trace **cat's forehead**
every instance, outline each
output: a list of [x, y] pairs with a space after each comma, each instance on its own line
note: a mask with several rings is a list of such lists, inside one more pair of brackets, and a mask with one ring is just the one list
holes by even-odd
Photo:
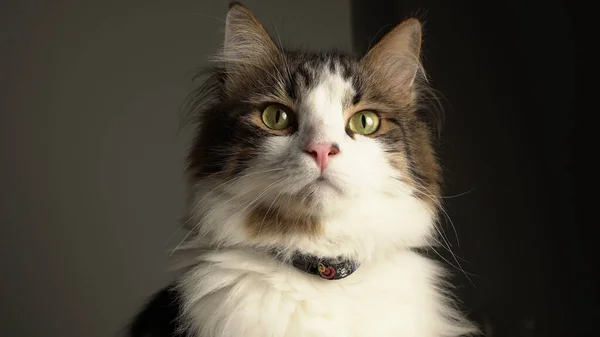
[[338, 70], [332, 70], [324, 68], [313, 86], [308, 87], [304, 95], [300, 99], [304, 106], [316, 112], [323, 110], [334, 110], [337, 112], [341, 112], [349, 108], [352, 102], [356, 91], [353, 86], [352, 79], [346, 77]]
[[293, 99], [298, 99], [304, 103], [316, 105], [323, 104], [339, 104], [346, 108], [351, 104], [356, 102], [357, 95], [359, 95], [360, 89], [359, 83], [360, 75], [357, 61], [350, 56], [332, 53], [326, 54], [303, 54], [291, 56], [292, 64], [288, 65], [292, 67], [290, 86], [287, 91], [293, 96]]
[[285, 58], [291, 63], [287, 64], [294, 67], [297, 72], [306, 77], [309, 82], [314, 81], [323, 70], [328, 69], [332, 72], [339, 71], [340, 70], [345, 79], [351, 77], [358, 67], [358, 62], [357, 58], [350, 54], [338, 53], [333, 52], [325, 53], [297, 52], [285, 52]]

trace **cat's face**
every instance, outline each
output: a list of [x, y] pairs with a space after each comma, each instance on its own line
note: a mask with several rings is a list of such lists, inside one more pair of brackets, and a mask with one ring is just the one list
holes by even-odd
[[[417, 112], [420, 91], [418, 54], [420, 46], [420, 24], [415, 20], [408, 21], [393, 30], [363, 58], [334, 53], [322, 54], [283, 51], [276, 46], [253, 16], [240, 5], [231, 8], [228, 15], [224, 50], [220, 57], [222, 64], [200, 92], [203, 100], [193, 101], [201, 112], [199, 133], [190, 155], [190, 171], [193, 176], [192, 215], [194, 224], [223, 241], [230, 235], [242, 241], [249, 238], [320, 237], [334, 233], [336, 237], [361, 233], [360, 224], [335, 225], [335, 219], [358, 212], [367, 215], [376, 226], [380, 215], [382, 224], [378, 228], [383, 236], [398, 232], [398, 228], [390, 231], [391, 226], [406, 226], [400, 218], [409, 216], [401, 212], [414, 212], [431, 224], [439, 191], [439, 170], [430, 142], [429, 130]], [[432, 226], [423, 225], [419, 235], [426, 235]], [[203, 225], [212, 220], [220, 223]]]

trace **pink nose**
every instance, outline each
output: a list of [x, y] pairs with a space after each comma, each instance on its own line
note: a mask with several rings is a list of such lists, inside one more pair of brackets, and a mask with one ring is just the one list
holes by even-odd
[[328, 163], [329, 157], [335, 155], [339, 153], [339, 148], [335, 145], [328, 143], [312, 143], [307, 146], [306, 152], [314, 158], [321, 172], [323, 172], [326, 167]]

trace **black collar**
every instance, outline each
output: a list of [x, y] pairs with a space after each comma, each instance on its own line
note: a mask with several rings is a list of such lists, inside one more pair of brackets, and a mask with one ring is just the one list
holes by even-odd
[[308, 254], [295, 253], [291, 258], [290, 263], [296, 268], [309, 274], [316, 275], [327, 280], [339, 280], [347, 277], [356, 271], [360, 264], [353, 260], [344, 257], [326, 258]]

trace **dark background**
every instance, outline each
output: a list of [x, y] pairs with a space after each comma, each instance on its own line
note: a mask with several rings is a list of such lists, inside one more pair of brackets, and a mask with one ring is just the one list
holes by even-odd
[[[191, 76], [220, 45], [228, 1], [68, 0], [0, 0], [0, 323], [0, 335], [26, 337], [116, 337], [148, 296], [172, 280], [166, 270], [168, 253], [186, 233], [177, 230], [184, 203], [183, 164], [191, 130], [179, 130], [179, 107], [192, 88]], [[273, 34], [289, 46], [362, 51], [393, 26], [413, 14], [425, 19], [424, 62], [433, 86], [445, 97], [446, 116], [439, 146], [447, 180], [446, 205], [460, 238], [460, 246], [449, 223], [443, 228], [467, 276], [453, 268], [460, 298], [472, 317], [491, 329], [488, 337], [553, 336], [596, 336], [592, 328], [599, 319], [596, 283], [591, 276], [594, 221], [582, 221], [574, 187], [573, 161], [577, 147], [572, 145], [579, 92], [581, 21], [574, 18], [592, 9], [552, 0], [523, 2], [376, 0], [243, 0]], [[448, 252], [440, 251], [446, 260], [457, 264]]]
[[[479, 322], [493, 325], [493, 336], [598, 336], [598, 329], [593, 329], [600, 317], [596, 300], [597, 284], [592, 278], [591, 236], [586, 236], [586, 229], [575, 211], [574, 168], [573, 164], [576, 99], [576, 69], [578, 53], [576, 22], [573, 3], [554, 1], [424, 1], [352, 0], [353, 37], [356, 49], [363, 51], [401, 19], [413, 14], [425, 20], [424, 65], [432, 80], [432, 85], [443, 94], [446, 113], [440, 154], [447, 178], [447, 195], [467, 194], [446, 200], [447, 209], [459, 232], [460, 246], [448, 222], [444, 229], [453, 245], [453, 251], [469, 262], [459, 261], [469, 277], [455, 269], [456, 278], [465, 306]], [[443, 257], [456, 264], [447, 251]]]

